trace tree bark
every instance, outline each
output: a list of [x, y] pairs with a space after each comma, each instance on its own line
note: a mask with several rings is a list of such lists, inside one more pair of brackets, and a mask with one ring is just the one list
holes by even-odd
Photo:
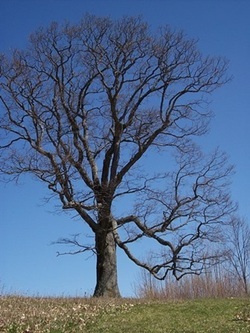
[[95, 297], [110, 297], [114, 298], [120, 297], [120, 294], [118, 286], [117, 275], [116, 245], [113, 234], [112, 230], [108, 231], [104, 229], [96, 233], [96, 248], [97, 254], [96, 273], [97, 279], [94, 294]]

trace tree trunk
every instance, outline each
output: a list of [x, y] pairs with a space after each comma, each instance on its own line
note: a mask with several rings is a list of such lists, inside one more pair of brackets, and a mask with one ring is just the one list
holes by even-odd
[[97, 280], [95, 289], [94, 294], [95, 297], [110, 297], [114, 298], [120, 297], [120, 294], [118, 286], [117, 275], [116, 247], [112, 230], [110, 231], [103, 229], [96, 233], [96, 247], [97, 255], [96, 272]]

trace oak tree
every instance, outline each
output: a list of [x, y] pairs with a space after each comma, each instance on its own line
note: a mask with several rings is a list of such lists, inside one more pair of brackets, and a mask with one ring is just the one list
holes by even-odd
[[[88, 226], [95, 238], [93, 247], [81, 244], [81, 251], [92, 249], [96, 256], [96, 284], [94, 296], [120, 296], [117, 280], [117, 265], [116, 252], [118, 247], [136, 264], [146, 269], [158, 279], [164, 279], [170, 272], [178, 279], [188, 273], [200, 273], [209, 259], [207, 247], [219, 239], [221, 229], [233, 208], [228, 189], [228, 178], [231, 172], [226, 156], [217, 150], [210, 154], [203, 154], [197, 143], [197, 137], [206, 133], [211, 115], [207, 98], [215, 90], [226, 82], [227, 61], [223, 58], [204, 56], [198, 50], [196, 41], [188, 39], [183, 32], [177, 32], [166, 26], [154, 31], [139, 17], [125, 17], [119, 20], [87, 15], [77, 24], [65, 23], [61, 25], [53, 22], [49, 27], [41, 28], [31, 35], [28, 46], [22, 50], [15, 50], [0, 57], [0, 93], [1, 107], [0, 130], [0, 166], [1, 174], [15, 180], [25, 173], [31, 174], [44, 183], [61, 204], [62, 209], [74, 211]], [[150, 264], [134, 250], [134, 242], [148, 250], [152, 259]], [[72, 243], [79, 244], [77, 239], [73, 239]]]

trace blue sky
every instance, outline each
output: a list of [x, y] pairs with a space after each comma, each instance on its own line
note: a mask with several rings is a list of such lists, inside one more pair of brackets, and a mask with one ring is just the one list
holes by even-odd
[[[204, 54], [227, 57], [230, 62], [230, 70], [233, 80], [214, 94], [211, 106], [215, 114], [209, 134], [202, 141], [206, 152], [217, 146], [228, 153], [231, 163], [235, 165], [236, 172], [232, 179], [232, 196], [239, 204], [240, 215], [250, 221], [250, 129], [250, 85], [249, 81], [250, 69], [250, 0], [244, 0], [101, 0], [0, 0], [0, 52], [6, 52], [12, 48], [21, 48], [25, 46], [29, 34], [42, 25], [47, 25], [52, 21], [61, 21], [68, 20], [76, 23], [86, 12], [98, 15], [108, 15], [114, 18], [118, 18], [124, 15], [140, 15], [154, 27], [161, 25], [168, 24], [175, 28], [184, 30], [189, 37], [199, 39], [198, 46]], [[93, 257], [79, 256], [56, 256], [56, 252], [63, 249], [58, 246], [51, 246], [50, 243], [61, 237], [65, 237], [85, 230], [84, 223], [65, 214], [55, 211], [54, 202], [45, 203], [43, 199], [47, 193], [44, 185], [27, 176], [23, 178], [20, 185], [0, 183], [0, 292], [15, 292], [30, 295], [78, 295], [91, 294], [95, 285], [95, 262]], [[125, 296], [133, 295], [134, 284], [138, 278], [138, 269], [119, 253], [118, 258], [120, 292]]]

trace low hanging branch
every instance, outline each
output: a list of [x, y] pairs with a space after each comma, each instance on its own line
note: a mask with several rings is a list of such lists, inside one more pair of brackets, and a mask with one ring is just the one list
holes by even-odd
[[61, 238], [51, 244], [53, 245], [57, 244], [71, 246], [77, 248], [78, 250], [63, 252], [64, 253], [58, 252], [57, 251], [57, 256], [68, 255], [73, 255], [87, 252], [91, 251], [93, 255], [96, 255], [95, 246], [87, 245], [83, 245], [79, 242], [78, 237], [79, 239], [80, 234], [76, 234], [69, 238]]

